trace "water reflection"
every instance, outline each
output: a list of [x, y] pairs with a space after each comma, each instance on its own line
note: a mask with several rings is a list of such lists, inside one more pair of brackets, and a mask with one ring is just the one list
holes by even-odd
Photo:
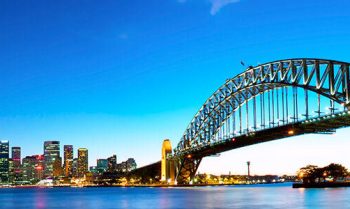
[[278, 185], [258, 185], [242, 186], [208, 187], [174, 188], [63, 188], [41, 189], [0, 189], [0, 195], [1, 209], [19, 209], [23, 208], [30, 209], [56, 209], [60, 208], [79, 209], [101, 208], [105, 209], [114, 208], [129, 209], [152, 208], [156, 209], [189, 208], [187, 209], [199, 208], [203, 209], [210, 208], [245, 208], [250, 209], [259, 208], [282, 208], [287, 209], [291, 208], [295, 209], [314, 208], [343, 208], [350, 204], [349, 198], [350, 192], [350, 188], [326, 189], [292, 189], [290, 184]]

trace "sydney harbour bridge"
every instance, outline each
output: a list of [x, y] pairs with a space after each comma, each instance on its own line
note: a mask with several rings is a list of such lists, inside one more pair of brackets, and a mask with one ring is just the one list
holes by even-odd
[[349, 63], [339, 61], [322, 59], [297, 58], [275, 61], [259, 65], [255, 67], [251, 66], [241, 73], [228, 80], [209, 97], [190, 122], [188, 126], [177, 145], [173, 150], [168, 139], [163, 142], [161, 169], [162, 180], [172, 183], [187, 184], [191, 182], [203, 158], [230, 150], [259, 143], [305, 134], [332, 134], [339, 128], [350, 126], [350, 98]]

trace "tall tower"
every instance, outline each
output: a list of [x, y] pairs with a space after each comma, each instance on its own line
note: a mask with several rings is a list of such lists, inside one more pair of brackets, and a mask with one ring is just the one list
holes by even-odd
[[64, 175], [67, 177], [71, 177], [72, 175], [73, 159], [73, 145], [64, 145]]
[[247, 165], [248, 173], [248, 179], [250, 176], [250, 161], [247, 161]]
[[79, 148], [78, 151], [78, 177], [84, 177], [84, 176], [88, 170], [88, 150], [85, 148]]
[[162, 182], [166, 182], [169, 180], [171, 181], [168, 183], [173, 183], [175, 178], [174, 168], [174, 164], [172, 160], [168, 160], [167, 157], [172, 154], [172, 150], [171, 143], [169, 139], [165, 139], [163, 142], [162, 148], [161, 167], [161, 180]]
[[2, 140], [1, 142], [0, 140], [0, 184], [8, 183], [9, 179], [9, 141]]
[[58, 141], [45, 141], [44, 144], [44, 176], [47, 177], [51, 177], [53, 176], [54, 164], [56, 160], [59, 160], [60, 156], [60, 142]]

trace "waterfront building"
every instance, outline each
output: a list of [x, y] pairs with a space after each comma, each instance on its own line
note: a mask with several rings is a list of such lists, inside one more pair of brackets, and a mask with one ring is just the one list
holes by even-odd
[[21, 147], [13, 147], [11, 148], [12, 152], [13, 170], [12, 175], [13, 173], [13, 181], [21, 181], [22, 172], [21, 169]]
[[53, 176], [55, 177], [59, 177], [63, 176], [62, 160], [62, 158], [61, 157], [57, 157], [54, 162], [53, 165]]
[[53, 176], [54, 166], [53, 166], [55, 161], [60, 157], [60, 142], [58, 141], [45, 141], [44, 144], [44, 176], [47, 177], [51, 177]]
[[85, 148], [79, 148], [78, 151], [78, 177], [84, 177], [84, 176], [88, 170], [88, 150]]
[[103, 172], [107, 171], [108, 167], [108, 160], [106, 159], [97, 159], [97, 164], [96, 168], [99, 173], [103, 173]]
[[133, 159], [135, 158], [128, 158], [128, 160], [126, 161], [124, 161], [119, 164], [117, 164], [117, 171], [120, 172], [128, 172], [133, 170], [136, 169], [137, 165], [135, 160]]
[[36, 157], [34, 156], [25, 156], [27, 157], [23, 158], [23, 181], [28, 183], [29, 184], [33, 183], [35, 180], [35, 173]]
[[73, 177], [77, 177], [78, 175], [78, 158], [74, 158], [73, 160], [72, 167], [72, 175]]
[[72, 177], [73, 161], [73, 145], [64, 145], [64, 175], [67, 177]]
[[35, 174], [36, 178], [40, 180], [43, 179], [44, 175], [44, 156], [42, 155], [34, 155], [36, 159], [36, 163], [35, 168], [36, 169]]
[[127, 172], [131, 171], [137, 168], [137, 166], [136, 162], [134, 158], [128, 158], [128, 160], [126, 162], [126, 168]]
[[44, 159], [43, 155], [33, 155], [31, 156], [26, 156], [22, 161], [22, 165], [23, 181], [29, 184], [31, 184], [35, 183], [39, 181], [43, 178], [43, 163]]
[[5, 140], [1, 140], [3, 141], [0, 141], [0, 184], [8, 184], [9, 180], [9, 141]]
[[108, 172], [115, 172], [117, 169], [117, 156], [115, 155], [110, 156], [112, 157], [107, 158], [108, 164]]
[[9, 178], [8, 182], [11, 183], [15, 182], [14, 181], [15, 174], [14, 169], [14, 164], [12, 158], [9, 158], [8, 163], [9, 161]]
[[19, 147], [13, 147], [11, 148], [12, 152], [12, 157], [14, 169], [20, 170], [21, 164], [21, 148]]
[[118, 164], [117, 163], [117, 168], [118, 172], [126, 172], [127, 168], [127, 166], [126, 161], [124, 161], [122, 162]]
[[89, 172], [93, 174], [98, 174], [99, 173], [97, 169], [97, 166], [90, 166], [89, 168]]

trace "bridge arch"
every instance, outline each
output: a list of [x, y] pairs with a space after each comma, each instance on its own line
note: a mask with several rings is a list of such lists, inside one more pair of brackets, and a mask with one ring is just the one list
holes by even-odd
[[[308, 101], [310, 92], [318, 96], [318, 117], [321, 117], [320, 104], [320, 96], [329, 99], [330, 103], [331, 115], [335, 112], [335, 103], [340, 104], [346, 112], [350, 102], [349, 63], [339, 61], [331, 60], [308, 58], [298, 58], [292, 59], [280, 60], [259, 65], [259, 66], [247, 68], [244, 72], [228, 80], [217, 90], [210, 96], [191, 121], [184, 133], [180, 141], [174, 150], [174, 156], [183, 160], [179, 165], [178, 172], [181, 175], [186, 160], [192, 162], [197, 159], [199, 165], [201, 158], [214, 153], [210, 152], [203, 154], [196, 158], [196, 154], [205, 147], [212, 146], [216, 146], [217, 142], [235, 138], [244, 135], [254, 135], [256, 131], [261, 131], [277, 127], [298, 124], [311, 118], [308, 108]], [[242, 123], [242, 111], [244, 104], [246, 108], [245, 120], [246, 124], [246, 130], [242, 131], [242, 124], [240, 124], [240, 129], [233, 132], [227, 131], [230, 127], [230, 121], [232, 117], [236, 118], [235, 114], [239, 114], [238, 123]], [[304, 92], [305, 106], [305, 117], [301, 120], [298, 114], [298, 94], [301, 88]], [[265, 115], [270, 114], [271, 106], [273, 115], [276, 102], [273, 100], [277, 100], [277, 109], [278, 117], [282, 114], [283, 119], [277, 118], [278, 122], [278, 126], [274, 125], [274, 121], [270, 122], [270, 115], [265, 125]], [[290, 101], [291, 94], [293, 98], [293, 116], [290, 120], [288, 113], [288, 104]], [[261, 118], [259, 128], [257, 122], [256, 114], [258, 113], [257, 106], [261, 108], [260, 112]], [[268, 100], [268, 111], [262, 108], [265, 103], [264, 98], [267, 93]], [[252, 129], [248, 124], [252, 114], [254, 119], [252, 125]], [[226, 137], [218, 134], [226, 128]], [[196, 167], [190, 171], [186, 171], [187, 175], [196, 171]], [[259, 96], [260, 102], [260, 106], [258, 105], [259, 101], [256, 101]], [[279, 109], [287, 112], [279, 113]], [[282, 105], [278, 103], [281, 97]], [[187, 159], [187, 156], [191, 156], [191, 159]], [[252, 109], [250, 114], [248, 109]]]

